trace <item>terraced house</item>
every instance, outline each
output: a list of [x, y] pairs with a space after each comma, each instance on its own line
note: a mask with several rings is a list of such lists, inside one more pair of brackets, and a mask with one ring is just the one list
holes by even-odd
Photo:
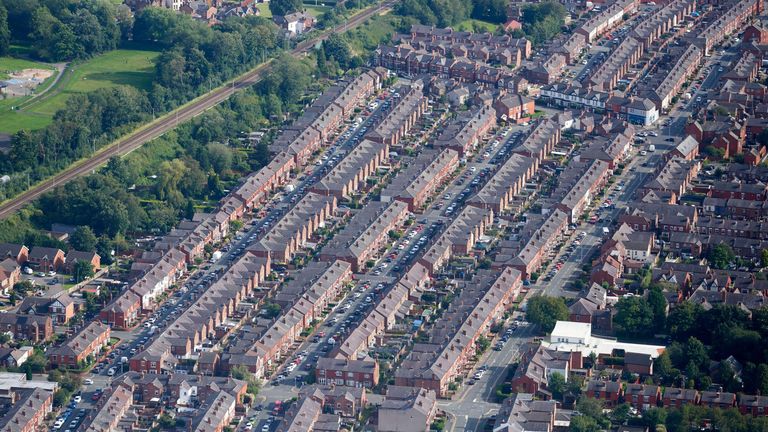
[[111, 329], [106, 325], [99, 322], [92, 322], [85, 327], [76, 334], [61, 345], [48, 350], [47, 354], [50, 364], [54, 367], [63, 367], [78, 368], [90, 358], [92, 362], [109, 341], [111, 333]]
[[411, 351], [395, 372], [395, 385], [421, 388], [434, 391], [440, 398], [449, 395], [449, 386], [457, 376], [463, 373], [463, 367], [476, 351], [475, 343], [478, 337], [487, 333], [494, 322], [499, 319], [519, 294], [522, 285], [519, 271], [507, 268], [499, 273], [481, 270], [476, 273], [474, 281], [463, 284], [460, 295], [452, 301], [443, 316], [435, 322], [430, 330], [428, 343], [416, 343]]
[[485, 105], [471, 111], [461, 114], [447, 125], [434, 143], [435, 147], [451, 149], [457, 151], [461, 157], [473, 151], [480, 141], [496, 124], [496, 112], [494, 108]]
[[468, 204], [485, 209], [491, 209], [495, 214], [499, 214], [510, 209], [515, 200], [524, 188], [527, 181], [532, 178], [538, 168], [538, 164], [537, 160], [520, 154], [513, 154], [496, 172], [480, 190], [468, 200]]
[[361, 272], [365, 267], [366, 261], [376, 258], [378, 253], [387, 243], [390, 239], [390, 232], [397, 231], [409, 216], [408, 207], [406, 203], [399, 201], [393, 201], [389, 203], [371, 203], [353, 216], [342, 231], [336, 235], [332, 241], [324, 247], [320, 255], [320, 259], [328, 261], [335, 260], [341, 260], [350, 263], [354, 272]]
[[267, 257], [276, 262], [289, 262], [294, 255], [335, 211], [337, 206], [337, 198], [333, 196], [325, 196], [314, 193], [308, 193], [266, 233], [260, 241], [248, 250], [255, 255], [261, 257]]
[[408, 211], [415, 213], [420, 212], [436, 190], [440, 187], [459, 165], [458, 152], [450, 148], [436, 151], [425, 150], [417, 157], [406, 165], [380, 194], [380, 199], [384, 202], [395, 200], [405, 202], [408, 206]]
[[362, 192], [367, 185], [366, 180], [377, 172], [378, 168], [388, 160], [389, 150], [389, 145], [367, 140], [362, 141], [335, 166], [317, 183], [310, 189], [315, 193], [326, 196], [332, 196], [339, 200], [349, 199], [354, 195]]

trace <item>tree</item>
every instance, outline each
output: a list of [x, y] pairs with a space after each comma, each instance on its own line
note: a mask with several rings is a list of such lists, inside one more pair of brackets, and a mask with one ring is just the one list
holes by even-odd
[[258, 395], [262, 384], [260, 380], [253, 375], [247, 368], [248, 367], [241, 365], [232, 367], [231, 374], [232, 378], [244, 381], [246, 381], [247, 385], [247, 392], [254, 396]]
[[653, 323], [654, 331], [659, 332], [666, 330], [667, 308], [667, 301], [660, 288], [653, 286], [648, 293], [647, 302], [653, 314]]
[[726, 361], [720, 361], [717, 368], [714, 378], [719, 384], [723, 385], [725, 391], [735, 393], [742, 390], [742, 384], [730, 362]]
[[674, 365], [681, 369], [685, 369], [685, 373], [688, 378], [696, 379], [701, 371], [709, 371], [709, 357], [706, 348], [701, 341], [694, 337], [690, 337], [685, 344], [681, 345], [674, 343], [669, 347], [670, 357]]
[[275, 1], [270, 1], [269, 6], [270, 11], [272, 15], [279, 16], [284, 16], [302, 9], [303, 5], [302, 0], [279, 0]]
[[328, 38], [328, 39], [323, 42], [322, 47], [326, 58], [332, 58], [336, 60], [341, 68], [346, 69], [350, 68], [353, 56], [350, 48], [344, 36], [333, 32]]
[[490, 340], [483, 335], [480, 335], [476, 341], [476, 350], [478, 353], [482, 353], [486, 351], [490, 345]]
[[654, 372], [659, 375], [663, 379], [668, 380], [678, 373], [674, 368], [671, 361], [670, 356], [668, 351], [665, 351], [654, 360]]
[[161, 163], [156, 186], [156, 193], [159, 199], [165, 199], [173, 195], [180, 195], [178, 189], [178, 185], [186, 172], [186, 167], [184, 163], [181, 159], [174, 159], [170, 161], [165, 161]]
[[762, 267], [768, 267], [768, 249], [763, 249], [761, 252], [761, 263]]
[[564, 376], [557, 372], [553, 372], [549, 378], [547, 386], [551, 392], [554, 399], [561, 401], [563, 400], [563, 396], [567, 388], [567, 384]]
[[731, 247], [726, 244], [720, 243], [710, 249], [707, 258], [711, 262], [713, 266], [719, 269], [724, 269], [736, 259], [735, 254], [731, 248]]
[[211, 165], [215, 172], [220, 173], [230, 170], [232, 165], [233, 156], [232, 151], [228, 146], [218, 143], [212, 143], [207, 145], [208, 154]]
[[135, 175], [132, 173], [125, 160], [118, 157], [112, 156], [105, 167], [104, 172], [118, 180], [124, 184], [132, 184], [135, 180]]
[[[580, 396], [576, 403], [576, 410], [580, 414], [571, 418], [571, 430], [580, 432], [585, 431], [597, 431], [608, 426], [609, 422], [603, 413], [603, 402], [598, 399], [591, 398], [584, 396]], [[573, 420], [578, 419], [575, 425]]]
[[598, 432], [600, 428], [596, 420], [590, 417], [582, 416], [575, 416], [571, 418], [570, 427], [570, 432]]
[[557, 321], [562, 320], [567, 320], [569, 315], [567, 306], [562, 298], [546, 296], [534, 296], [528, 302], [526, 316], [527, 320], [540, 326], [544, 332], [548, 333], [552, 331]]
[[507, 2], [504, 0], [473, 0], [473, 8], [471, 16], [472, 18], [499, 24], [503, 23], [507, 21]]
[[93, 251], [96, 247], [98, 239], [92, 229], [88, 226], [78, 226], [69, 237], [69, 244], [76, 250], [88, 252]]
[[536, 4], [529, 4], [524, 7], [522, 18], [524, 33], [531, 39], [534, 44], [540, 44], [551, 39], [560, 32], [567, 12], [562, 4], [552, 1], [547, 1]]
[[134, 21], [134, 15], [131, 10], [130, 7], [124, 4], [120, 4], [122, 5], [118, 5], [115, 11], [115, 17], [120, 30], [121, 37], [125, 40], [130, 40], [132, 36], [132, 32]]
[[163, 430], [175, 430], [175, 421], [171, 416], [166, 413], [163, 413], [158, 419], [158, 423], [160, 428]]
[[621, 404], [614, 408], [611, 414], [611, 419], [613, 423], [620, 424], [624, 424], [628, 419], [630, 414], [630, 410], [631, 406], [626, 402]]
[[13, 289], [18, 293], [23, 295], [27, 295], [35, 290], [35, 285], [31, 281], [27, 280], [23, 280], [14, 284]]
[[279, 316], [282, 310], [282, 309], [278, 304], [269, 302], [264, 304], [263, 307], [264, 312], [266, 316], [270, 319], [275, 318]]
[[614, 322], [618, 333], [630, 337], [646, 337], [652, 334], [654, 326], [653, 317], [653, 313], [647, 301], [641, 297], [636, 296], [632, 297], [624, 297], [616, 304], [617, 313]]
[[90, 262], [82, 260], [78, 260], [75, 264], [73, 268], [73, 276], [78, 283], [88, 279], [94, 276], [93, 268]]
[[6, 8], [0, 3], [0, 56], [7, 55], [10, 45], [11, 33], [8, 24], [8, 12]]
[[668, 333], [676, 340], [683, 340], [692, 335], [696, 327], [696, 323], [701, 315], [704, 311], [700, 305], [691, 302], [685, 301], [672, 310], [667, 320]]
[[166, 41], [163, 36], [177, 33], [175, 28], [180, 25], [180, 22], [172, 10], [163, 8], [143, 8], [135, 14], [134, 24], [132, 28], [134, 40], [147, 42], [158, 41]]
[[644, 411], [642, 419], [644, 424], [653, 430], [657, 425], [664, 425], [667, 417], [667, 412], [662, 409], [654, 407]]
[[754, 394], [758, 393], [763, 395], [768, 393], [768, 364], [755, 365], [754, 363], [748, 362], [745, 366], [743, 371], [742, 378], [744, 385], [744, 389], [746, 393]]

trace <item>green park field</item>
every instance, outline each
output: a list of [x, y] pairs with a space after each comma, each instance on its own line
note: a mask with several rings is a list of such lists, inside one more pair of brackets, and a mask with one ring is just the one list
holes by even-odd
[[[0, 104], [0, 133], [13, 133], [22, 129], [34, 129], [46, 126], [57, 111], [65, 107], [67, 100], [71, 95], [119, 85], [127, 85], [146, 90], [150, 88], [154, 75], [154, 60], [160, 52], [135, 49], [119, 49], [95, 57], [84, 62], [68, 65], [63, 74], [52, 88], [35, 98], [15, 98], [3, 100]], [[21, 69], [31, 67], [51, 67], [44, 64], [9, 58], [0, 58], [0, 71]], [[38, 88], [43, 92], [50, 84], [46, 82]], [[12, 110], [12, 105], [18, 109]]]

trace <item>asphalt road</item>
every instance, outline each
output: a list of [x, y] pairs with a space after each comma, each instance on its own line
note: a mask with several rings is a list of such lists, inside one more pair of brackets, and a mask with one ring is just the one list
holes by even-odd
[[[643, 157], [637, 149], [632, 148], [633, 155], [621, 175], [616, 176], [616, 182], [608, 188], [604, 199], [599, 204], [610, 198], [615, 207], [611, 209], [604, 208], [599, 212], [602, 222], [594, 224], [583, 222], [579, 224], [577, 228], [556, 255], [548, 269], [540, 270], [541, 277], [534, 286], [539, 289], [531, 290], [531, 295], [535, 291], [546, 295], [564, 297], [572, 297], [576, 294], [567, 291], [568, 286], [577, 279], [583, 265], [591, 258], [596, 249], [600, 247], [604, 239], [602, 228], [611, 226], [624, 208], [631, 202], [635, 200], [636, 191], [646, 180], [653, 168], [641, 165], [655, 157], [652, 152]], [[544, 277], [549, 269], [561, 258], [564, 262], [562, 267], [548, 282]], [[567, 250], [581, 231], [586, 234], [580, 244], [576, 246], [573, 252], [569, 254]], [[595, 214], [595, 209], [589, 214]]]
[[[48, 191], [73, 179], [91, 172], [106, 163], [111, 157], [125, 155], [174, 128], [180, 123], [189, 120], [223, 101], [233, 94], [258, 82], [271, 68], [269, 61], [256, 67], [249, 72], [234, 80], [227, 86], [218, 88], [201, 96], [194, 101], [172, 111], [147, 125], [137, 132], [104, 148], [82, 163], [72, 166], [15, 197], [0, 204], [0, 219], [4, 219]], [[290, 52], [295, 57], [301, 56], [314, 47], [316, 43], [325, 39], [331, 34], [345, 31], [358, 26], [374, 15], [380, 13], [395, 4], [395, 0], [387, 0], [380, 4], [370, 7], [334, 29], [322, 33], [313, 38], [303, 42]]]
[[450, 425], [446, 430], [451, 431], [472, 431], [483, 430], [484, 423], [499, 410], [500, 406], [495, 400], [495, 391], [497, 386], [503, 382], [507, 374], [508, 366], [519, 357], [521, 347], [535, 332], [534, 326], [524, 325], [514, 332], [512, 337], [508, 340], [501, 351], [490, 350], [479, 360], [478, 365], [484, 365], [488, 368], [482, 378], [472, 385], [464, 385], [460, 393], [450, 400], [442, 400], [438, 402], [438, 407], [449, 414]]

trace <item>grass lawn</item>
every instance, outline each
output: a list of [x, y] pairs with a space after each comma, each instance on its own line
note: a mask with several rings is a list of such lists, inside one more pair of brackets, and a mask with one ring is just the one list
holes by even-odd
[[39, 62], [32, 61], [24, 59], [9, 57], [0, 57], [0, 79], [7, 79], [10, 72], [19, 71], [25, 69], [51, 69], [52, 66]]
[[261, 12], [259, 16], [266, 18], [271, 18], [272, 14], [269, 8], [269, 3], [267, 2], [262, 2], [264, 3], [260, 3], [256, 4], [257, 9]]
[[74, 65], [66, 72], [59, 84], [60, 88], [53, 90], [54, 94], [49, 97], [44, 97], [28, 106], [24, 109], [32, 113], [52, 116], [57, 111], [65, 106], [66, 101], [72, 94], [89, 92], [101, 88], [111, 87], [119, 85], [127, 85], [146, 90], [150, 88], [154, 74], [154, 60], [160, 53], [155, 51], [118, 49], [95, 57], [83, 63]]
[[356, 54], [360, 54], [365, 53], [366, 49], [362, 41], [366, 41], [374, 45], [366, 47], [370, 49], [390, 38], [392, 34], [396, 32], [396, 18], [391, 15], [379, 15], [371, 18], [362, 25], [352, 30], [348, 30], [352, 37], [350, 40], [351, 50]]
[[474, 31], [476, 26], [488, 32], [494, 32], [498, 27], [499, 25], [488, 22], [475, 19], [468, 19], [456, 25], [456, 30], [461, 31]]
[[[47, 125], [56, 111], [64, 107], [68, 98], [73, 94], [89, 92], [101, 88], [123, 85], [128, 85], [143, 89], [150, 89], [154, 74], [154, 60], [160, 52], [136, 49], [120, 49], [100, 55], [89, 60], [69, 67], [54, 88], [46, 94], [24, 106], [21, 111], [11, 111], [9, 107], [21, 104], [27, 98], [14, 98], [0, 101], [0, 133], [14, 133], [21, 129], [38, 129]], [[6, 68], [22, 66], [36, 63], [23, 60], [0, 58], [0, 73]], [[49, 83], [44, 83], [40, 88], [46, 88]]]
[[317, 17], [321, 15], [331, 9], [331, 7], [329, 6], [321, 6], [319, 5], [323, 3], [322, 2], [318, 2], [318, 6], [310, 5], [306, 4], [305, 3], [304, 8], [306, 8], [308, 13], [312, 15], [313, 17]]
[[13, 134], [22, 129], [27, 129], [31, 130], [43, 128], [44, 127], [51, 123], [52, 119], [51, 117], [16, 111], [12, 111], [4, 104], [1, 110], [0, 108], [0, 133]]

